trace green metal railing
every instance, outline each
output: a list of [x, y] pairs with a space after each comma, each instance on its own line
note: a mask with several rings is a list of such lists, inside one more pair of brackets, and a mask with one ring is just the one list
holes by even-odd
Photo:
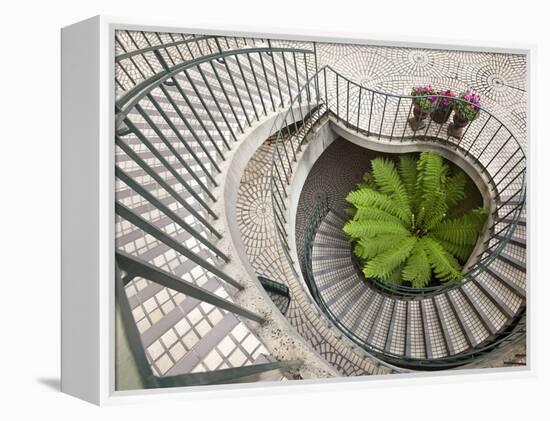
[[[525, 175], [526, 169], [526, 158], [523, 149], [515, 137], [497, 117], [481, 107], [476, 119], [468, 123], [460, 137], [454, 138], [448, 128], [448, 123], [439, 124], [429, 120], [422, 129], [414, 129], [409, 123], [417, 97], [406, 95], [389, 94], [366, 88], [341, 75], [328, 66], [324, 66], [306, 81], [299, 93], [295, 96], [280, 124], [271, 163], [271, 195], [274, 221], [278, 239], [295, 276], [299, 277], [291, 255], [288, 240], [286, 206], [287, 188], [291, 183], [296, 158], [313, 124], [325, 115], [352, 131], [376, 141], [394, 145], [413, 144], [423, 145], [436, 143], [452, 151], [477, 167], [487, 179], [496, 206], [486, 227], [487, 239], [483, 244], [483, 250], [476, 256], [477, 261], [466, 271], [464, 281], [419, 290], [401, 286], [393, 287], [378, 281], [377, 286], [390, 295], [418, 296], [433, 296], [457, 288], [472, 280], [495, 260], [509, 242], [521, 217], [526, 199]], [[402, 356], [391, 355], [384, 350], [375, 349], [358, 338], [337, 320], [322, 301], [320, 306], [333, 322], [351, 338], [379, 357], [397, 363], [406, 359]], [[496, 339], [491, 344], [475, 351], [433, 361], [435, 366], [453, 366], [463, 364], [471, 358], [489, 351], [502, 342]], [[306, 107], [313, 105], [318, 112], [310, 118], [309, 130], [297, 130], [292, 134], [288, 128], [296, 125], [298, 120], [294, 108], [304, 108], [304, 101]], [[318, 223], [318, 215], [314, 214], [306, 230], [306, 234]], [[309, 282], [310, 289], [315, 300], [319, 301], [319, 294], [315, 289], [314, 282]], [[410, 359], [409, 363], [427, 366], [426, 360]], [[304, 256], [309, 256], [311, 243], [304, 246]], [[326, 197], [318, 207], [313, 210], [325, 209]], [[306, 274], [312, 275], [306, 259]], [[436, 95], [436, 104], [445, 98]], [[308, 241], [312, 240], [311, 235], [306, 235]], [[316, 93], [311, 100], [309, 94]]]
[[526, 331], [526, 321], [525, 306], [520, 310], [514, 320], [510, 321], [507, 325], [490, 343], [479, 346], [472, 350], [445, 357], [435, 359], [415, 358], [393, 353], [369, 343], [360, 337], [347, 326], [341, 322], [331, 309], [318, 289], [313, 272], [311, 253], [315, 236], [319, 226], [329, 211], [328, 197], [327, 193], [321, 193], [317, 198], [308, 217], [302, 246], [304, 251], [305, 280], [314, 299], [330, 321], [358, 346], [376, 357], [395, 365], [411, 369], [434, 370], [447, 369], [461, 366], [478, 360], [492, 354], [496, 350], [508, 345], [516, 343], [525, 337]]
[[116, 261], [115, 281], [116, 293], [116, 301], [122, 320], [123, 332], [117, 331], [117, 334], [124, 334], [128, 343], [140, 380], [141, 385], [146, 389], [153, 388], [193, 386], [212, 384], [221, 384], [238, 381], [240, 379], [267, 372], [277, 370], [284, 372], [300, 366], [302, 362], [298, 360], [279, 361], [205, 372], [160, 377], [154, 374], [150, 366], [141, 341], [140, 334], [134, 322], [130, 305], [124, 288], [134, 277], [142, 277], [171, 289], [219, 307], [236, 314], [260, 323], [265, 322], [264, 318], [210, 292], [145, 262], [126, 253], [118, 251]]
[[[224, 37], [198, 36], [177, 38], [169, 34], [144, 35], [146, 43], [136, 41], [137, 34], [126, 31], [116, 43], [121, 53], [115, 60], [116, 82], [119, 92], [116, 103], [115, 144], [124, 157], [163, 189], [194, 221], [189, 222], [142, 186], [128, 169], [117, 163], [116, 178], [171, 220], [182, 230], [201, 244], [201, 252], [193, 251], [121, 201], [115, 202], [117, 215], [234, 288], [242, 288], [240, 283], [217, 265], [229, 261], [229, 256], [215, 246], [221, 235], [212, 221], [218, 218], [212, 205], [217, 199], [212, 192], [223, 161], [240, 134], [270, 112], [285, 111], [279, 127], [271, 164], [270, 192], [277, 236], [294, 272], [288, 241], [286, 208], [287, 188], [291, 182], [295, 164], [315, 124], [328, 116], [348, 129], [389, 144], [439, 142], [477, 165], [488, 178], [497, 203], [484, 253], [472, 270], [483, 270], [508, 243], [521, 214], [525, 200], [525, 154], [516, 139], [498, 119], [483, 109], [480, 116], [468, 125], [459, 139], [442, 136], [445, 126], [429, 122], [425, 129], [412, 131], [407, 124], [414, 106], [413, 97], [389, 94], [367, 89], [342, 76], [327, 66], [318, 69], [314, 43], [304, 43], [307, 48], [289, 47], [282, 41], [277, 42]], [[226, 309], [254, 322], [263, 323], [263, 317], [225, 300], [208, 295], [204, 290], [138, 258], [117, 250], [117, 296], [127, 337], [147, 387], [155, 387], [229, 381], [265, 370], [294, 367], [299, 362], [278, 362], [192, 376], [159, 378], [152, 374], [124, 293], [124, 285], [137, 275]], [[166, 173], [176, 181], [181, 190], [169, 183], [160, 173]], [[192, 179], [182, 176], [182, 171]]]
[[323, 192], [318, 195], [315, 201], [315, 203], [308, 217], [303, 238], [303, 266], [307, 285], [314, 299], [318, 302], [322, 299], [315, 284], [312, 266], [312, 255], [313, 243], [317, 230], [323, 219], [329, 211], [329, 198], [327, 193]]
[[[116, 196], [115, 212], [120, 221], [125, 221], [215, 277], [222, 283], [238, 290], [243, 289], [243, 285], [219, 266], [229, 261], [229, 256], [215, 245], [222, 235], [212, 224], [219, 216], [214, 212], [212, 204], [218, 199], [212, 192], [212, 187], [217, 185], [216, 176], [221, 173], [220, 165], [242, 132], [268, 114], [284, 109], [301, 86], [301, 80], [311, 66], [309, 57], [314, 51], [299, 48], [259, 47], [221, 37], [196, 37], [168, 42], [159, 38], [160, 43], [129, 51], [120, 47], [123, 52], [115, 61], [120, 67], [132, 65], [142, 77], [125, 86], [116, 103], [115, 143], [123, 160], [116, 160], [115, 176], [120, 186], [130, 190], [147, 204], [174, 223], [180, 231], [201, 244], [200, 249], [192, 249], [152, 219]], [[179, 386], [229, 382], [264, 372], [279, 369], [284, 371], [301, 365], [299, 361], [279, 361], [210, 372], [158, 377], [152, 372], [123, 287], [135, 277], [143, 278], [228, 311], [255, 323], [265, 323], [265, 318], [140, 258], [117, 248], [116, 299], [125, 336], [145, 387]], [[169, 206], [165, 198], [148, 189], [133, 173], [137, 169], [156, 183], [180, 209]], [[184, 48], [189, 48], [190, 55], [173, 56]], [[268, 286], [288, 295], [288, 290], [283, 291], [273, 282]], [[204, 48], [196, 55], [192, 54], [194, 48], [199, 49]], [[176, 182], [170, 183], [166, 174]], [[142, 70], [148, 67], [150, 74]]]
[[[307, 133], [302, 131], [290, 135], [288, 127], [296, 124], [297, 119], [292, 110], [298, 104], [303, 104], [307, 92], [317, 89], [324, 94], [324, 98], [315, 97], [314, 105], [354, 131], [386, 143], [400, 145], [404, 142], [422, 144], [439, 143], [477, 165], [479, 170], [485, 173], [491, 187], [496, 203], [491, 220], [486, 230], [490, 234], [483, 251], [478, 256], [479, 260], [465, 272], [465, 277], [474, 276], [494, 260], [508, 243], [520, 218], [526, 200], [525, 171], [526, 158], [522, 148], [512, 133], [493, 115], [481, 108], [477, 119], [470, 122], [459, 139], [455, 139], [450, 136], [439, 138], [444, 126], [430, 121], [421, 132], [410, 128], [408, 122], [411, 117], [415, 99], [420, 98], [405, 95], [387, 94], [363, 87], [338, 74], [327, 65], [309, 79], [300, 92], [296, 95], [281, 124], [272, 159], [271, 182], [271, 192], [275, 221], [279, 238], [285, 249], [289, 251], [286, 226], [285, 208], [286, 188], [290, 182], [296, 155]], [[390, 293], [429, 295], [457, 287], [457, 284], [448, 284], [421, 290], [404, 287], [391, 287], [379, 284]], [[504, 217], [499, 215], [504, 209], [508, 212]], [[492, 240], [497, 240], [490, 246], [486, 245]], [[442, 100], [443, 96], [437, 96], [437, 101]], [[500, 200], [505, 195], [507, 200]], [[400, 132], [398, 137], [393, 135]]]

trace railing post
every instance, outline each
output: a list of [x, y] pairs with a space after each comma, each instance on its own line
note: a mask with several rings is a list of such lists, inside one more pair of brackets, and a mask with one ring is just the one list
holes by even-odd
[[358, 101], [357, 121], [356, 128], [357, 130], [355, 131], [359, 132], [360, 128], [360, 117], [361, 105], [362, 87], [358, 85], [359, 92]]

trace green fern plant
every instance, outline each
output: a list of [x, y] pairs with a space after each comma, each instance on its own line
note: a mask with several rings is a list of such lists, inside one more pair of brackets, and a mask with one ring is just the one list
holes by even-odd
[[367, 278], [377, 278], [390, 283], [399, 284], [408, 283], [415, 288], [427, 287], [434, 278], [438, 282], [460, 281], [463, 277], [461, 270], [473, 250], [487, 217], [487, 211], [482, 208], [461, 212], [450, 212], [464, 200], [467, 177], [461, 170], [451, 168], [439, 154], [424, 151], [417, 159], [409, 155], [400, 156], [397, 165], [391, 160], [377, 157], [371, 161], [372, 172], [366, 174], [356, 190], [349, 193], [346, 199], [352, 206], [347, 210], [350, 218], [342, 228], [354, 244], [354, 254], [361, 260], [364, 274]]

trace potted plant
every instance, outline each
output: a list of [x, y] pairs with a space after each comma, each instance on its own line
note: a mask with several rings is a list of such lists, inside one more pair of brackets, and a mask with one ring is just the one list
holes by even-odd
[[444, 124], [449, 118], [452, 111], [454, 100], [456, 98], [456, 94], [452, 90], [448, 89], [445, 91], [440, 91], [437, 93], [438, 95], [435, 108], [431, 115], [431, 119], [436, 123], [440, 124]]
[[462, 93], [458, 97], [454, 102], [454, 109], [453, 122], [449, 124], [448, 131], [449, 136], [459, 139], [461, 138], [465, 127], [478, 116], [480, 107], [480, 96], [474, 92], [472, 88], [469, 87]]
[[425, 125], [424, 121], [435, 107], [435, 104], [437, 99], [435, 90], [430, 83], [426, 85], [420, 85], [413, 88], [411, 94], [414, 106], [413, 111], [414, 116], [409, 121], [411, 128], [415, 131], [422, 129]]

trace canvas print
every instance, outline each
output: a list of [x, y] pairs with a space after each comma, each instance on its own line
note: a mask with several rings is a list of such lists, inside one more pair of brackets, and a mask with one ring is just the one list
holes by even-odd
[[253, 38], [196, 34], [117, 30], [114, 35], [115, 99], [115, 214], [116, 390], [128, 390], [240, 383], [294, 381], [425, 372], [526, 366], [526, 236], [527, 56], [520, 54]]

